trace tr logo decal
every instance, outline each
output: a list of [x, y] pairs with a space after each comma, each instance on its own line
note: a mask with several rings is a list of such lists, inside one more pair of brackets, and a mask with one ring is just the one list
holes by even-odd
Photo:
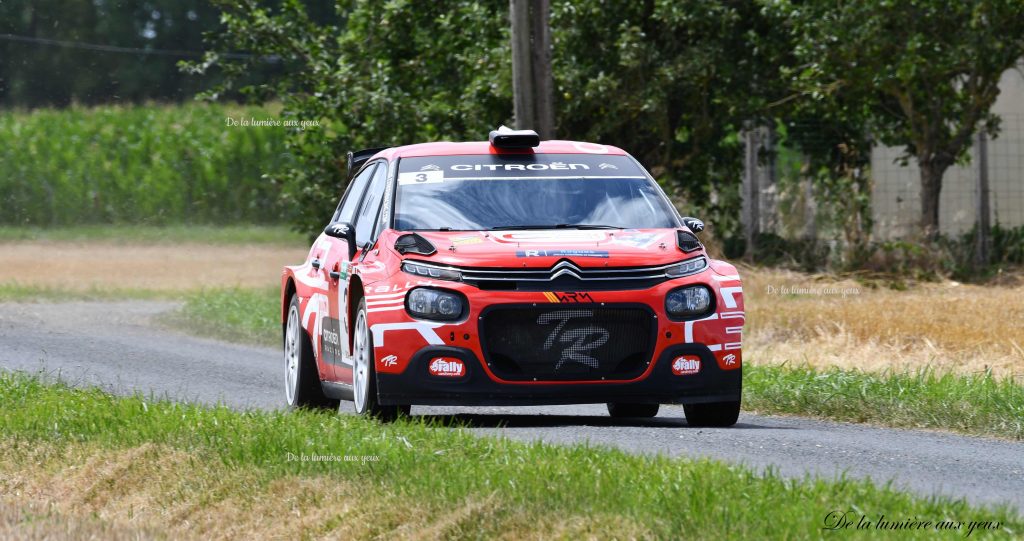
[[607, 330], [596, 326], [586, 326], [566, 328], [567, 323], [573, 318], [592, 318], [594, 313], [590, 310], [562, 310], [542, 314], [538, 317], [537, 324], [546, 325], [556, 321], [555, 327], [544, 342], [543, 349], [548, 350], [552, 348], [556, 341], [564, 345], [559, 359], [554, 369], [559, 370], [565, 362], [576, 362], [594, 368], [598, 368], [598, 360], [587, 353], [608, 342], [610, 335]]

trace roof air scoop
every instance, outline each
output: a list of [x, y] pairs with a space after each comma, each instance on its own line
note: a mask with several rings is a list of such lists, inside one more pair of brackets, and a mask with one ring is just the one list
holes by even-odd
[[489, 140], [491, 145], [496, 148], [503, 149], [524, 149], [537, 147], [540, 143], [540, 138], [536, 131], [530, 130], [513, 130], [505, 126], [501, 126], [496, 130], [492, 130], [489, 135]]

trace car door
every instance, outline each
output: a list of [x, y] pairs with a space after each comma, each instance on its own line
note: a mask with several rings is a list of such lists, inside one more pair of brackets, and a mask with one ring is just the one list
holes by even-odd
[[[322, 378], [334, 381], [351, 381], [351, 363], [348, 359], [346, 342], [347, 338], [346, 314], [348, 274], [350, 266], [348, 244], [346, 240], [323, 234], [317, 243], [322, 249], [318, 256], [320, 268], [327, 287], [328, 310], [322, 314], [320, 348], [323, 367]], [[349, 188], [331, 219], [331, 224], [342, 223], [353, 224], [367, 187], [374, 178], [379, 162], [374, 162], [364, 167], [349, 184]]]
[[342, 342], [346, 348], [345, 361], [334, 368], [340, 382], [352, 383], [351, 338], [347, 334], [351, 326], [348, 311], [344, 309], [349, 305], [349, 297], [351, 293], [347, 286], [353, 271], [358, 271], [352, 267], [363, 265], [376, 236], [375, 231], [377, 220], [387, 183], [388, 167], [386, 162], [382, 162], [375, 171], [355, 214], [353, 223], [357, 250], [353, 258], [344, 269], [344, 278], [331, 284], [338, 289], [334, 296], [338, 300], [340, 311], [339, 318], [341, 329], [345, 334]]

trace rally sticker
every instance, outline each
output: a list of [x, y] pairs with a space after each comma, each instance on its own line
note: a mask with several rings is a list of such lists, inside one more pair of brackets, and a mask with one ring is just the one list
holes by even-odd
[[429, 184], [434, 183], [444, 183], [444, 172], [440, 170], [425, 170], [427, 171], [407, 172], [403, 172], [398, 175], [398, 181], [399, 185]]
[[431, 360], [428, 366], [428, 370], [431, 376], [446, 377], [460, 377], [466, 375], [465, 366], [460, 359], [454, 358], [436, 357]]
[[674, 359], [671, 365], [672, 373], [677, 376], [690, 375], [698, 373], [701, 368], [701, 361], [699, 357], [694, 355], [683, 355]]

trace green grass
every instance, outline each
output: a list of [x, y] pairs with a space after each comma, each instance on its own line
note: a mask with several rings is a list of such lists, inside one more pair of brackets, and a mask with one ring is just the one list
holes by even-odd
[[[1002, 531], [974, 533], [971, 538], [1024, 533], [1024, 521], [1006, 508], [982, 509], [941, 497], [922, 499], [865, 481], [790, 480], [716, 462], [638, 456], [588, 445], [554, 446], [474, 436], [460, 429], [430, 426], [411, 419], [387, 426], [357, 417], [311, 412], [243, 412], [148, 400], [142, 397], [120, 398], [95, 390], [76, 390], [20, 375], [0, 374], [0, 440], [21, 453], [49, 445], [59, 448], [84, 444], [119, 450], [151, 443], [187, 452], [190, 456], [254, 474], [265, 481], [288, 476], [353, 483], [361, 489], [362, 498], [377, 497], [409, 506], [419, 513], [451, 513], [463, 502], [486, 502], [486, 520], [461, 521], [450, 537], [508, 537], [510, 524], [544, 524], [579, 517], [591, 536], [708, 539], [814, 538], [823, 536], [823, 518], [831, 511], [855, 510], [875, 517], [999, 521]], [[288, 461], [288, 453], [373, 456], [379, 459], [369, 463]], [[203, 506], [212, 505], [232, 491], [203, 489]], [[931, 531], [901, 532], [900, 537], [932, 539], [941, 534]], [[879, 532], [846, 530], [842, 538], [871, 538]], [[328, 519], [333, 525], [345, 520], [345, 504], [331, 502], [339, 514]], [[217, 479], [187, 479], [189, 486], [217, 486]], [[383, 523], [379, 536], [400, 525]], [[523, 531], [522, 535], [545, 536], [549, 531]], [[265, 483], [244, 488], [258, 491]], [[964, 533], [948, 533], [949, 539]]]
[[0, 111], [0, 194], [0, 224], [49, 226], [94, 223], [274, 223], [283, 219], [280, 184], [266, 178], [284, 170], [292, 161], [284, 146], [285, 128], [227, 127], [227, 117], [276, 117], [276, 108], [194, 103], [181, 105], [106, 106], [89, 108], [73, 107], [59, 110], [41, 109], [28, 112]]
[[[973, 376], [937, 373], [927, 370], [916, 373], [876, 373], [835, 369], [820, 371], [805, 367], [747, 365], [744, 369], [744, 410], [775, 414], [790, 414], [897, 427], [935, 429], [1021, 440], [1024, 436], [1024, 386], [1009, 378], [999, 379], [988, 374]], [[176, 326], [211, 337], [270, 346], [279, 346], [280, 325], [278, 289], [259, 291], [231, 289], [205, 290], [188, 296], [184, 308], [171, 319]]]
[[913, 373], [876, 373], [835, 369], [820, 371], [804, 367], [766, 366], [746, 365], [744, 377], [744, 408], [766, 413], [776, 413], [823, 417], [842, 421], [879, 424], [897, 427], [937, 429], [1020, 440], [1024, 439], [1024, 387], [1010, 378], [995, 378], [991, 374], [973, 375], [938, 374], [926, 369]]
[[238, 288], [204, 290], [186, 295], [183, 307], [178, 312], [167, 315], [162, 321], [167, 324], [193, 334], [235, 342], [267, 346], [280, 345], [281, 321], [280, 290], [276, 288], [261, 290]]
[[306, 236], [292, 231], [284, 226], [232, 225], [219, 226], [199, 225], [178, 225], [156, 226], [134, 225], [81, 225], [56, 227], [28, 227], [0, 226], [0, 242], [23, 241], [96, 242], [123, 244], [168, 244], [196, 243], [218, 245], [250, 245], [254, 244], [300, 246], [308, 243]]
[[172, 300], [180, 298], [187, 293], [171, 291], [161, 291], [144, 289], [102, 288], [96, 287], [84, 290], [75, 290], [32, 285], [23, 285], [16, 283], [0, 283], [0, 302], [51, 302], [84, 301], [148, 300]]

